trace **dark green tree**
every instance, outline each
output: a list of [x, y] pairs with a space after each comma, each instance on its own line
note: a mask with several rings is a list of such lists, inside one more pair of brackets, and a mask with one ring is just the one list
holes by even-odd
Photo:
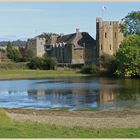
[[16, 62], [20, 62], [22, 60], [22, 56], [19, 50], [16, 49], [12, 47], [11, 43], [9, 42], [8, 42], [6, 51], [7, 53], [7, 57], [12, 60]]
[[113, 76], [116, 69], [117, 68], [116, 57], [111, 55], [105, 54], [101, 56], [100, 59], [100, 66], [105, 69], [105, 70], [108, 75]]

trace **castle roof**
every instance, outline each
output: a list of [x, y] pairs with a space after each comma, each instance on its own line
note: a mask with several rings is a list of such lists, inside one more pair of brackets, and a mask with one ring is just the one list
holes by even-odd
[[57, 43], [60, 43], [73, 44], [79, 47], [83, 47], [84, 46], [89, 47], [87, 46], [92, 46], [92, 47], [96, 45], [96, 43], [95, 39], [94, 39], [86, 32], [77, 32], [79, 33], [67, 34], [69, 35], [57, 36], [59, 37], [55, 36], [51, 37], [50, 40], [48, 40], [47, 44], [51, 44], [50, 45]]

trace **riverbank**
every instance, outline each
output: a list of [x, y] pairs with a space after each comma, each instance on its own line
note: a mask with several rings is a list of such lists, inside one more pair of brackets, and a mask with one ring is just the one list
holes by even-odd
[[84, 76], [88, 76], [88, 75], [80, 73], [79, 71], [71, 70], [30, 70], [26, 69], [28, 70], [0, 70], [0, 80], [5, 80], [20, 79], [38, 79], [42, 78], [40, 79], [46, 78], [61, 77], [73, 77]]
[[54, 111], [56, 110], [33, 110], [27, 109], [29, 110], [23, 109], [8, 109], [7, 112], [10, 117], [19, 121], [30, 121], [35, 122], [46, 123], [52, 125], [67, 127], [73, 128], [74, 127], [86, 128], [93, 129], [105, 128], [109, 129], [116, 128], [139, 128], [140, 126], [140, 112], [139, 110], [119, 111], [114, 111], [116, 112], [110, 111], [74, 111], [74, 112], [63, 110], [62, 111], [60, 110]]
[[[140, 112], [135, 111], [131, 112], [119, 112], [115, 113], [111, 112], [100, 112], [82, 111], [78, 112], [58, 111], [39, 111], [31, 110], [13, 109], [9, 109], [5, 110], [1, 109], [0, 112], [0, 137], [3, 138], [48, 138], [46, 137], [53, 138], [100, 138], [98, 137], [107, 138], [139, 138], [140, 136], [139, 122]], [[117, 128], [115, 127], [109, 127], [110, 124], [108, 123], [106, 127], [102, 127], [106, 122], [113, 122], [111, 121], [117, 122], [117, 119], [122, 120], [118, 125], [122, 126], [122, 128], [117, 126]], [[126, 122], [130, 124], [129, 127], [124, 128], [124, 125]], [[137, 123], [137, 127], [133, 127], [132, 123], [134, 123], [131, 121], [135, 121], [135, 126]], [[75, 124], [80, 124], [81, 122], [84, 127], [81, 127], [77, 125], [72, 125]], [[91, 126], [91, 121], [93, 126], [92, 128], [86, 126]], [[58, 125], [60, 124], [58, 123], [62, 124], [64, 125]], [[73, 124], [70, 126], [71, 122]], [[88, 125], [87, 121], [89, 121]]]

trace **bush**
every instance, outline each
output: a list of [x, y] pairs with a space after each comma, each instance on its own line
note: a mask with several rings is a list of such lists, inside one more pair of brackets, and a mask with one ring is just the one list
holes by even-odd
[[54, 58], [46, 58], [48, 59], [44, 59], [43, 68], [43, 69], [50, 70], [54, 70], [56, 68], [57, 64], [57, 60]]
[[116, 57], [114, 56], [109, 55], [105, 54], [101, 56], [100, 59], [100, 65], [104, 70], [105, 68], [106, 74], [110, 75], [114, 75], [115, 72], [117, 68], [117, 64]]
[[57, 60], [54, 58], [42, 58], [36, 57], [32, 59], [31, 60], [28, 64], [28, 67], [31, 69], [35, 69], [50, 70], [54, 70], [56, 68], [57, 64]]
[[83, 66], [82, 70], [80, 71], [84, 74], [96, 74], [97, 72], [97, 66], [92, 64], [91, 65], [87, 65]]

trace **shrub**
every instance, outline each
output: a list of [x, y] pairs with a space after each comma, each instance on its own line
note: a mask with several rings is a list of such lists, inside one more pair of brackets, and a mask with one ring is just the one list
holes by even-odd
[[31, 69], [35, 69], [50, 70], [54, 70], [56, 68], [57, 64], [57, 60], [54, 58], [42, 58], [36, 57], [32, 59], [31, 60], [28, 64], [28, 67]]
[[57, 60], [54, 58], [46, 58], [45, 60], [44, 58], [43, 69], [50, 70], [54, 70], [56, 68], [57, 64]]
[[97, 66], [93, 64], [89, 65], [84, 65], [81, 71], [83, 74], [93, 74], [97, 73]]
[[31, 59], [29, 63], [27, 64], [30, 69], [44, 69], [42, 68], [44, 63], [42, 58], [36, 57], [32, 59]]
[[117, 64], [116, 57], [114, 56], [109, 55], [105, 54], [101, 56], [100, 59], [100, 66], [104, 69], [105, 69], [107, 74], [110, 75], [114, 75], [115, 72], [117, 68]]

